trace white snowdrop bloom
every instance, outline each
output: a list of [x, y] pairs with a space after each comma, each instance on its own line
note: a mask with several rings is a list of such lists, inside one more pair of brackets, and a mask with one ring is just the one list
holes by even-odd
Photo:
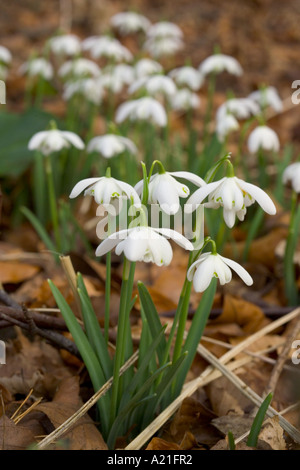
[[76, 35], [72, 34], [59, 35], [61, 36], [52, 37], [49, 41], [49, 45], [50, 49], [54, 54], [61, 55], [66, 55], [71, 56], [78, 55], [81, 51], [81, 43], [80, 39]]
[[261, 149], [278, 152], [280, 146], [279, 139], [277, 135], [274, 130], [267, 126], [262, 125], [255, 128], [250, 134], [248, 140], [248, 148], [251, 153], [257, 153]]
[[260, 109], [257, 103], [252, 100], [248, 98], [232, 98], [223, 103], [218, 109], [216, 115], [219, 120], [227, 114], [232, 114], [238, 119], [247, 119], [253, 116], [260, 114]]
[[58, 72], [59, 76], [64, 78], [71, 75], [71, 78], [95, 77], [99, 77], [101, 73], [99, 66], [94, 62], [88, 59], [84, 58], [76, 58], [78, 59], [67, 61], [60, 67]]
[[41, 131], [33, 135], [29, 142], [28, 146], [29, 150], [36, 150], [40, 151], [43, 155], [47, 156], [53, 152], [56, 152], [64, 148], [69, 148], [71, 145], [79, 149], [84, 149], [84, 144], [80, 137], [76, 134], [72, 132], [68, 131], [63, 131], [56, 129], [52, 129], [45, 131]]
[[143, 58], [138, 61], [134, 66], [135, 72], [136, 77], [139, 78], [150, 75], [155, 74], [162, 73], [163, 69], [162, 65], [158, 63], [158, 62], [148, 58]]
[[216, 253], [207, 252], [202, 254], [190, 267], [187, 274], [187, 278], [189, 281], [193, 281], [193, 285], [196, 292], [202, 292], [206, 290], [210, 284], [213, 277], [217, 278], [222, 286], [223, 285], [230, 282], [232, 278], [232, 274], [231, 269], [235, 271], [248, 287], [253, 284], [253, 279], [245, 269], [238, 263], [230, 259], [224, 257]]
[[133, 121], [140, 120], [149, 120], [159, 126], [164, 127], [167, 123], [167, 116], [166, 112], [164, 108], [160, 102], [150, 97], [145, 97], [139, 99], [125, 102], [120, 105], [117, 110], [115, 119], [117, 123], [123, 122], [124, 120], [129, 119]]
[[231, 229], [234, 225], [236, 215], [241, 222], [245, 216], [247, 207], [253, 204], [256, 200], [265, 212], [271, 215], [276, 214], [276, 208], [270, 197], [260, 188], [252, 184], [233, 176], [234, 177], [225, 177], [218, 181], [210, 183], [197, 190], [188, 200], [185, 207], [186, 212], [192, 212], [208, 195], [208, 203], [204, 204], [206, 207], [216, 209], [223, 206], [223, 215], [226, 225]]
[[253, 92], [248, 97], [257, 103], [263, 108], [267, 106], [268, 106], [272, 107], [275, 111], [280, 112], [281, 112], [283, 108], [283, 104], [278, 92], [275, 87], [270, 86]]
[[114, 156], [124, 152], [126, 150], [133, 154], [137, 154], [137, 149], [134, 143], [129, 139], [125, 137], [113, 134], [106, 134], [106, 135], [94, 137], [89, 143], [87, 147], [88, 152], [98, 152], [104, 157], [108, 159]]
[[123, 12], [115, 14], [111, 19], [110, 22], [113, 27], [118, 30], [121, 35], [126, 35], [131, 33], [135, 33], [139, 31], [143, 31], [146, 32], [149, 28], [151, 26], [151, 22], [144, 16], [140, 14], [133, 12]]
[[292, 187], [295, 192], [300, 193], [300, 162], [297, 162], [290, 165], [284, 170], [283, 175], [283, 183], [285, 184], [289, 182], [291, 182]]
[[130, 185], [126, 183], [111, 177], [104, 176], [104, 177], [87, 178], [78, 182], [75, 186], [71, 192], [70, 197], [71, 199], [77, 197], [84, 190], [84, 195], [88, 195], [93, 196], [97, 204], [109, 204], [115, 199], [120, 197], [125, 196], [129, 199], [133, 199], [133, 203], [138, 207], [140, 207], [141, 203], [140, 199], [134, 188]]
[[96, 251], [96, 256], [102, 256], [114, 248], [117, 255], [124, 254], [127, 259], [132, 262], [142, 261], [147, 262], [152, 262], [159, 266], [165, 266], [169, 265], [173, 257], [173, 253], [171, 245], [167, 238], [170, 238], [180, 246], [187, 250], [192, 251], [193, 247], [192, 243], [179, 233], [171, 229], [163, 228], [153, 228], [146, 226], [139, 226], [133, 228], [122, 230], [111, 235], [103, 241], [98, 247]]
[[92, 58], [97, 59], [101, 57], [104, 57], [116, 60], [117, 61], [131, 61], [133, 58], [131, 52], [116, 39], [108, 36], [94, 36], [87, 39], [83, 41], [82, 46], [84, 50], [89, 50]]
[[184, 43], [180, 37], [165, 36], [167, 37], [151, 37], [147, 39], [142, 48], [147, 51], [152, 56], [156, 58], [160, 58], [161, 57], [174, 55], [184, 47]]
[[176, 90], [178, 91], [170, 98], [170, 102], [172, 109], [177, 110], [181, 110], [185, 111], [191, 109], [195, 109], [199, 107], [200, 105], [200, 99], [198, 95], [187, 88], [183, 88], [183, 89]]
[[148, 29], [147, 33], [147, 37], [151, 38], [166, 37], [174, 37], [181, 38], [183, 37], [183, 33], [179, 26], [174, 23], [166, 21], [162, 21], [154, 24]]
[[0, 45], [0, 62], [7, 65], [11, 63], [12, 57], [11, 52], [5, 47]]
[[203, 77], [199, 71], [193, 67], [189, 66], [182, 66], [184, 67], [175, 68], [169, 72], [169, 76], [175, 81], [177, 85], [182, 86], [186, 86], [195, 91], [199, 90], [204, 81]]
[[228, 55], [222, 54], [215, 54], [208, 57], [199, 65], [199, 69], [202, 74], [206, 76], [211, 73], [220, 73], [225, 71], [231, 74], [239, 76], [243, 74], [243, 69], [237, 60], [233, 57]]
[[99, 83], [103, 89], [108, 90], [109, 90], [115, 94], [116, 94], [120, 93], [123, 89], [125, 84], [121, 76], [117, 75], [112, 72], [107, 72], [102, 74], [99, 78]]
[[22, 74], [26, 74], [30, 77], [40, 76], [47, 80], [51, 80], [52, 79], [54, 75], [53, 68], [50, 62], [43, 58], [35, 58], [21, 65], [19, 72]]
[[[129, 85], [134, 82], [135, 78], [135, 72], [134, 68], [130, 65], [126, 64], [119, 64], [112, 67], [108, 67], [108, 71], [118, 79], [123, 82], [124, 85]], [[104, 69], [103, 73], [106, 73], [106, 69]]]
[[98, 105], [102, 102], [104, 94], [104, 90], [99, 78], [86, 78], [73, 82], [66, 82], [64, 89], [63, 98], [68, 101], [75, 95], [80, 95], [84, 97], [88, 101], [97, 105]]
[[216, 133], [220, 141], [223, 142], [227, 135], [231, 132], [239, 129], [239, 124], [236, 118], [231, 114], [224, 114], [224, 116], [218, 117], [216, 123]]
[[169, 97], [175, 94], [177, 90], [176, 86], [172, 79], [169, 77], [161, 75], [151, 75], [153, 76], [142, 77], [134, 82], [129, 88], [128, 92], [132, 94], [141, 89], [145, 89], [151, 96], [164, 95]]
[[[180, 198], [186, 198], [189, 196], [190, 192], [189, 188], [185, 185], [177, 181], [175, 178], [183, 178], [199, 187], [206, 185], [203, 179], [193, 173], [182, 171], [178, 172], [171, 172], [157, 173], [151, 176], [148, 187], [149, 192], [148, 199], [148, 204], [154, 204], [158, 203], [164, 212], [171, 215], [178, 212], [180, 205]], [[143, 179], [134, 186], [138, 194], [141, 195], [143, 191]]]

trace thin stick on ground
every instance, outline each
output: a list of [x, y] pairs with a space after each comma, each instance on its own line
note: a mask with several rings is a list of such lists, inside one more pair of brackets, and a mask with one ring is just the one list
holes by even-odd
[[[37, 445], [37, 449], [41, 450], [46, 448], [55, 441], [68, 431], [69, 431], [71, 427], [75, 425], [78, 420], [109, 390], [113, 382], [112, 376], [87, 402], [76, 412], [61, 425], [45, 438]], [[130, 367], [138, 360], [139, 351], [136, 351], [129, 359], [120, 369], [120, 376]]]
[[[197, 378], [189, 382], [185, 385], [181, 394], [141, 433], [124, 449], [127, 450], [139, 450], [165, 423], [178, 409], [184, 399], [190, 396], [200, 387], [206, 385], [206, 380], [211, 373], [212, 377], [216, 372], [212, 366], [208, 366], [202, 374]], [[240, 343], [221, 357], [220, 360], [223, 364], [228, 362], [241, 352], [246, 349], [258, 339], [268, 334], [272, 331], [285, 324], [297, 317], [300, 312], [300, 308], [297, 308], [288, 314], [269, 324]], [[231, 369], [232, 363], [227, 366]]]
[[272, 392], [274, 397], [274, 392], [276, 388], [280, 375], [284, 367], [286, 361], [290, 352], [292, 343], [297, 336], [299, 332], [300, 328], [300, 317], [290, 330], [286, 338], [284, 346], [281, 352], [273, 369], [270, 377], [269, 382], [265, 390], [265, 396]]

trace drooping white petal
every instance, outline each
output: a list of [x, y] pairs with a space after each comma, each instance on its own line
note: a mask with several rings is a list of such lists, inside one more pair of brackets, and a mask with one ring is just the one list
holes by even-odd
[[170, 238], [175, 241], [178, 245], [185, 249], [186, 250], [191, 251], [195, 250], [193, 245], [188, 239], [178, 232], [172, 229], [164, 228], [153, 228], [155, 231], [165, 236], [166, 237]]
[[221, 184], [222, 180], [218, 180], [220, 181], [213, 182], [205, 185], [200, 188], [193, 193], [191, 197], [187, 200], [185, 207], [185, 209], [186, 213], [190, 213], [194, 211], [195, 210], [197, 205], [199, 204], [212, 192]]
[[32, 136], [29, 142], [28, 147], [29, 150], [33, 150], [37, 149], [41, 145], [43, 141], [47, 136], [47, 131], [42, 131], [38, 132]]
[[245, 284], [249, 286], [253, 284], [253, 280], [249, 273], [239, 264], [236, 262], [232, 260], [219, 255], [219, 256], [230, 268], [234, 270], [245, 283]]
[[269, 196], [260, 188], [259, 187], [252, 184], [244, 181], [238, 178], [236, 178], [241, 189], [248, 193], [255, 199], [265, 212], [273, 216], [276, 212], [276, 208], [273, 202]]
[[94, 184], [102, 178], [97, 177], [99, 178], [89, 178], [79, 181], [75, 186], [71, 192], [69, 197], [71, 198], [75, 198], [76, 197], [84, 190], [88, 187]]
[[175, 172], [169, 172], [170, 175], [177, 177], [187, 179], [185, 180], [189, 181], [197, 186], [201, 187], [207, 184], [205, 182], [202, 178], [195, 174], [190, 172], [184, 171], [177, 171]]
[[72, 132], [68, 131], [61, 131], [61, 134], [74, 146], [79, 149], [83, 149], [85, 147], [84, 143], [80, 137], [76, 134]]
[[196, 292], [202, 292], [206, 290], [210, 284], [212, 279], [214, 276], [214, 263], [212, 259], [211, 259], [213, 255], [211, 255], [205, 259], [200, 263], [199, 264], [194, 274], [193, 279], [193, 285]]
[[113, 249], [120, 241], [120, 240], [124, 240], [130, 231], [131, 230], [125, 229], [111, 235], [100, 243], [96, 250], [96, 256], [102, 256]]

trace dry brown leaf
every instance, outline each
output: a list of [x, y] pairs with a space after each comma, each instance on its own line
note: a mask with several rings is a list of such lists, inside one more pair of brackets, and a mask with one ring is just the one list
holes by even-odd
[[262, 310], [256, 305], [252, 303], [239, 298], [235, 297], [231, 295], [225, 295], [223, 309], [222, 313], [216, 320], [212, 322], [212, 325], [223, 323], [235, 323], [241, 327], [246, 334], [250, 334], [254, 333], [266, 325], [269, 321], [265, 316]]
[[146, 448], [146, 450], [180, 450], [180, 446], [177, 444], [173, 442], [169, 442], [160, 438], [159, 438], [156, 437], [151, 440]]
[[286, 450], [286, 443], [283, 436], [283, 430], [279, 424], [279, 419], [277, 415], [267, 420], [259, 434], [259, 440], [266, 442], [270, 446], [272, 450]]
[[23, 450], [27, 448], [27, 447], [36, 443], [35, 437], [32, 431], [27, 427], [20, 424], [16, 425], [13, 421], [6, 416], [2, 416], [0, 419], [0, 449], [5, 450]]
[[32, 278], [38, 273], [40, 269], [38, 266], [34, 266], [30, 264], [12, 261], [0, 261], [0, 282], [3, 284], [17, 284], [24, 281]]
[[[79, 397], [79, 377], [72, 376], [62, 381], [54, 397], [52, 402], [42, 403], [37, 406], [36, 409], [45, 413], [55, 427], [56, 428], [62, 424], [79, 409], [82, 403]], [[75, 423], [72, 427], [62, 438], [69, 440], [68, 449], [73, 450], [107, 450], [107, 447], [100, 432], [99, 432], [91, 418], [86, 414]]]
[[206, 387], [206, 391], [209, 399], [211, 403], [212, 409], [218, 416], [222, 416], [230, 414], [244, 416], [244, 411], [251, 402], [246, 398], [244, 396], [226, 377], [221, 377], [214, 381]]
[[228, 432], [232, 432], [232, 433], [235, 438], [241, 435], [250, 430], [253, 422], [253, 418], [245, 415], [240, 415], [228, 414], [230, 415], [221, 416], [212, 420], [211, 423], [221, 432], [226, 436]]

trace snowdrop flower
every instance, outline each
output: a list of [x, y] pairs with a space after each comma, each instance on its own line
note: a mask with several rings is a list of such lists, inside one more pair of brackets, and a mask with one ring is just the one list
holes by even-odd
[[177, 38], [181, 38], [183, 37], [183, 33], [181, 29], [174, 23], [165, 21], [161, 21], [152, 25], [148, 30], [147, 33], [147, 37], [149, 38], [168, 37]]
[[129, 199], [133, 199], [133, 203], [138, 207], [142, 205], [138, 195], [133, 187], [126, 183], [111, 177], [104, 176], [104, 177], [87, 178], [77, 183], [71, 192], [70, 197], [71, 199], [77, 197], [83, 190], [85, 195], [89, 195], [93, 196], [97, 204], [110, 204], [113, 199], [120, 198], [125, 195]]
[[[148, 203], [153, 204], [158, 203], [166, 214], [174, 214], [178, 212], [180, 205], [180, 198], [187, 198], [190, 193], [189, 188], [185, 185], [175, 180], [175, 178], [183, 178], [199, 187], [205, 185], [205, 182], [198, 176], [192, 173], [183, 171], [171, 172], [157, 173], [151, 176], [148, 187], [149, 192], [148, 199]], [[134, 186], [138, 194], [141, 195], [143, 190], [143, 179]]]
[[52, 37], [49, 41], [49, 46], [51, 51], [55, 54], [60, 55], [64, 55], [73, 56], [79, 54], [81, 51], [81, 41], [76, 35], [72, 34], [59, 35], [61, 36]]
[[172, 109], [177, 110], [181, 110], [186, 111], [186, 110], [198, 108], [200, 105], [200, 99], [197, 94], [193, 92], [186, 88], [177, 91], [176, 95], [171, 96], [170, 101]]
[[43, 58], [35, 58], [21, 65], [19, 72], [22, 74], [26, 74], [30, 77], [40, 76], [47, 80], [51, 80], [52, 79], [54, 74], [53, 69], [53, 68], [50, 62]]
[[230, 132], [234, 131], [239, 129], [239, 124], [236, 118], [231, 114], [225, 114], [224, 116], [218, 117], [217, 116], [216, 129], [216, 133], [220, 141], [223, 142], [224, 140]]
[[273, 130], [267, 126], [263, 125], [255, 128], [250, 134], [248, 140], [248, 148], [251, 153], [256, 153], [261, 149], [278, 152], [280, 145], [279, 140], [277, 135], [274, 130]]
[[117, 39], [106, 36], [96, 36], [85, 39], [82, 44], [83, 49], [90, 51], [92, 58], [97, 59], [101, 57], [105, 57], [113, 59], [117, 61], [132, 61], [133, 57], [130, 51], [117, 40]]
[[139, 60], [134, 66], [136, 77], [139, 78], [150, 75], [155, 74], [162, 73], [163, 69], [162, 65], [157, 62], [153, 60], [148, 58], [146, 58]]
[[284, 170], [283, 175], [283, 183], [285, 184], [290, 181], [293, 189], [295, 192], [300, 193], [300, 162], [297, 162], [290, 165]]
[[76, 134], [72, 132], [68, 131], [63, 131], [56, 129], [50, 129], [52, 130], [42, 131], [37, 133], [33, 135], [29, 142], [28, 146], [29, 150], [36, 150], [40, 151], [43, 155], [48, 156], [53, 152], [57, 152], [63, 148], [68, 148], [72, 145], [79, 149], [84, 149], [84, 144], [80, 137]]
[[219, 279], [220, 284], [223, 285], [230, 282], [232, 278], [232, 274], [231, 269], [233, 269], [245, 283], [245, 284], [249, 286], [253, 284], [253, 279], [245, 269], [241, 265], [230, 259], [224, 257], [216, 253], [208, 252], [200, 255], [200, 256], [190, 267], [187, 274], [187, 278], [189, 281], [193, 281], [193, 285], [196, 292], [202, 292], [206, 290], [210, 284], [213, 277]]
[[161, 127], [166, 126], [167, 122], [167, 116], [166, 112], [164, 108], [160, 102], [150, 97], [145, 97], [139, 99], [125, 102], [121, 104], [117, 110], [115, 119], [117, 123], [120, 123], [127, 119], [134, 121], [139, 120], [149, 120]]
[[95, 137], [90, 141], [87, 147], [88, 152], [98, 152], [104, 157], [108, 159], [114, 156], [124, 152], [126, 150], [133, 154], [137, 154], [137, 149], [134, 143], [129, 139], [125, 137], [113, 134], [106, 134], [106, 135]]
[[184, 67], [175, 68], [169, 72], [169, 76], [175, 81], [177, 85], [182, 86], [188, 86], [191, 90], [195, 91], [199, 90], [204, 81], [203, 77], [199, 71], [193, 67], [189, 66], [182, 66]]
[[110, 22], [113, 27], [118, 30], [121, 35], [127, 35], [125, 34], [135, 33], [139, 31], [147, 31], [151, 25], [150, 21], [144, 16], [140, 14], [133, 12], [122, 12], [117, 14], [116, 14], [111, 18]]
[[119, 78], [125, 85], [130, 85], [135, 79], [135, 71], [133, 67], [127, 64], [117, 64], [119, 65], [115, 65], [112, 69], [112, 74]]
[[168, 96], [173, 96], [176, 92], [176, 86], [171, 78], [166, 76], [160, 75], [155, 75], [147, 77], [143, 77], [135, 81], [129, 88], [128, 92], [133, 93], [141, 89], [145, 89], [151, 96], [155, 96], [161, 94]]
[[64, 78], [70, 75], [72, 78], [95, 77], [99, 77], [101, 73], [99, 66], [94, 62], [88, 59], [84, 58], [79, 58], [72, 61], [68, 61], [63, 64], [60, 68], [58, 72], [59, 76]]
[[104, 91], [100, 81], [100, 79], [92, 78], [87, 78], [74, 82], [66, 83], [64, 88], [63, 99], [67, 100], [71, 99], [73, 96], [78, 94], [84, 97], [88, 101], [97, 105], [101, 103], [103, 99]]
[[239, 76], [242, 75], [243, 71], [241, 66], [238, 61], [234, 58], [228, 55], [222, 54], [215, 54], [205, 59], [200, 65], [199, 69], [202, 74], [206, 76], [211, 73], [220, 73], [226, 71], [231, 74]]
[[158, 58], [165, 56], [173, 55], [184, 47], [184, 43], [180, 37], [165, 37], [151, 37], [147, 39], [142, 48], [150, 53], [153, 57]]
[[11, 60], [12, 60], [12, 56], [10, 51], [5, 47], [4, 46], [0, 46], [0, 61], [1, 63], [6, 65], [10, 64]]
[[210, 183], [197, 190], [188, 200], [186, 206], [186, 212], [192, 212], [208, 195], [208, 203], [205, 204], [205, 207], [216, 209], [223, 206], [223, 215], [226, 225], [231, 229], [234, 225], [236, 215], [240, 221], [243, 221], [246, 213], [246, 208], [254, 203], [255, 199], [265, 212], [271, 215], [276, 214], [276, 208], [270, 197], [260, 188], [250, 183], [245, 182], [237, 177], [234, 176], [230, 177], [225, 177], [218, 181]]
[[129, 228], [113, 234], [104, 240], [98, 247], [96, 251], [96, 256], [102, 256], [114, 248], [117, 255], [124, 254], [127, 259], [132, 262], [142, 261], [147, 262], [152, 262], [159, 266], [166, 266], [170, 264], [173, 256], [172, 246], [166, 237], [173, 239], [177, 244], [187, 250], [192, 251], [193, 247], [192, 243], [179, 233], [173, 230], [165, 228], [153, 228], [146, 226], [138, 226], [140, 227]]
[[248, 97], [257, 103], [264, 109], [267, 105], [268, 106], [272, 107], [275, 111], [280, 112], [282, 111], [283, 107], [282, 101], [276, 89], [276, 88], [270, 86], [253, 92]]
[[221, 119], [227, 114], [232, 114], [238, 119], [247, 119], [253, 115], [256, 115], [260, 113], [260, 109], [258, 105], [252, 100], [248, 98], [234, 98], [228, 100], [219, 107], [217, 111], [217, 119]]

